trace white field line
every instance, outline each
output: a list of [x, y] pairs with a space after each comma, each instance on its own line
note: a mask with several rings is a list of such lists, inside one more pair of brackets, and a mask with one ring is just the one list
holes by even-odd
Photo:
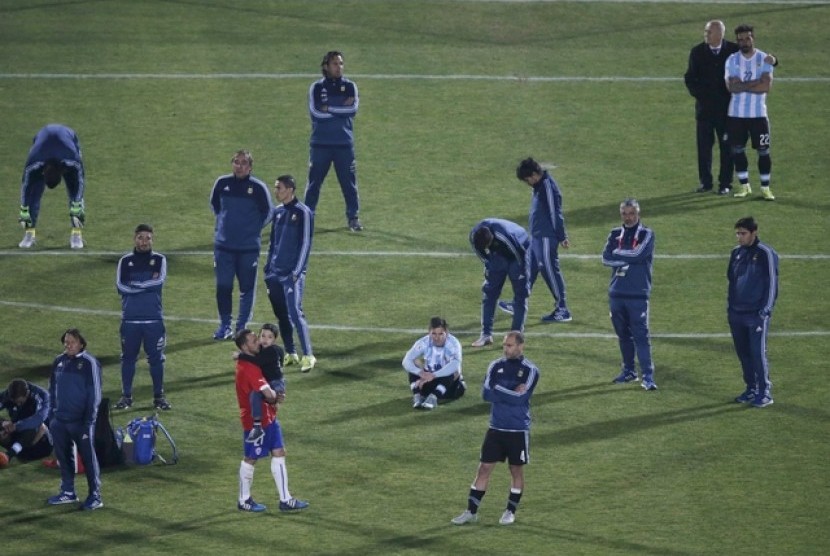
[[[385, 251], [312, 251], [310, 256], [337, 257], [396, 257], [441, 258], [460, 258], [475, 257], [475, 253], [461, 252], [445, 252]], [[96, 251], [92, 250], [76, 251], [65, 250], [31, 251], [16, 249], [18, 250], [0, 250], [0, 256], [44, 257], [68, 257], [99, 256], [119, 257], [128, 252], [124, 251]], [[728, 260], [729, 252], [722, 254], [656, 254], [655, 259], [684, 260]], [[830, 260], [830, 254], [779, 254], [779, 258], [787, 260]], [[167, 256], [182, 256], [213, 257], [213, 251], [186, 251], [162, 251]], [[600, 260], [600, 254], [580, 254], [560, 253], [560, 258], [584, 260]]]
[[[97, 316], [120, 319], [121, 311], [91, 309], [4, 300], [0, 300], [0, 306], [56, 313], [66, 313]], [[383, 327], [353, 326], [329, 324], [311, 324], [310, 329], [344, 332], [373, 333], [412, 335], [424, 334], [422, 328], [414, 329]], [[616, 339], [616, 335], [611, 333], [588, 332], [582, 333], [560, 332], [551, 333], [528, 331], [525, 336], [541, 338], [594, 339]], [[668, 333], [652, 332], [651, 337], [657, 339], [717, 339], [732, 338], [729, 332], [715, 333]], [[830, 336], [830, 330], [816, 330], [812, 331], [796, 331], [770, 332], [770, 336], [781, 337], [825, 337]], [[217, 323], [217, 318], [188, 317], [165, 315], [165, 321], [201, 323], [213, 325]], [[453, 334], [460, 336], [478, 336], [480, 331], [463, 331], [453, 330]], [[251, 325], [258, 325], [263, 323], [252, 322]]]
[[[317, 79], [320, 74], [304, 73], [0, 73], [0, 79], [43, 80], [64, 80], [68, 79], [83, 80], [210, 80], [256, 80]], [[560, 82], [675, 82], [682, 83], [682, 77], [674, 76], [541, 76], [450, 74], [349, 74], [349, 78], [372, 80], [444, 80], [467, 81], [503, 81], [555, 83]], [[775, 78], [776, 82], [830, 83], [830, 77], [814, 76], [784, 76]]]
[[644, 4], [684, 4], [707, 5], [723, 5], [742, 4], [763, 5], [767, 4], [772, 5], [790, 5], [794, 6], [803, 5], [826, 5], [830, 2], [827, 0], [455, 0], [459, 2], [480, 3], [510, 3], [521, 4], [525, 3], [529, 4], [538, 3], [613, 3], [626, 4], [631, 3]]

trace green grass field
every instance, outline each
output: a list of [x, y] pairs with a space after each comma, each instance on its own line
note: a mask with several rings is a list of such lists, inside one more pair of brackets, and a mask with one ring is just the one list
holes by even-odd
[[[87, 514], [43, 503], [59, 486], [58, 474], [36, 463], [0, 470], [0, 513], [4, 546], [12, 554], [222, 554], [269, 550], [297, 554], [823, 554], [830, 545], [828, 361], [830, 329], [828, 222], [830, 159], [822, 148], [830, 130], [829, 3], [354, 1], [85, 1], [7, 0], [0, 5], [0, 182], [0, 303], [5, 329], [0, 347], [0, 387], [17, 376], [45, 385], [64, 328], [79, 326], [104, 366], [104, 394], [118, 397], [120, 300], [114, 286], [116, 261], [132, 247], [132, 229], [143, 220], [156, 226], [155, 248], [168, 255], [169, 276], [165, 291], [168, 337], [166, 391], [175, 409], [161, 416], [181, 450], [179, 465], [104, 470], [104, 510]], [[235, 510], [240, 444], [230, 344], [211, 341], [216, 325], [209, 190], [238, 147], [254, 152], [254, 173], [269, 183], [284, 172], [305, 179], [309, 127], [305, 97], [324, 51], [344, 50], [347, 74], [360, 86], [361, 108], [355, 123], [364, 233], [347, 232], [337, 180], [330, 174], [321, 196], [305, 301], [319, 367], [307, 375], [288, 372], [288, 401], [280, 414], [287, 441], [290, 491], [312, 503], [302, 515], [280, 515], [267, 463], [259, 464], [253, 493], [270, 511], [256, 516]], [[562, 190], [572, 248], [562, 260], [574, 322], [547, 326], [537, 319], [550, 310], [550, 296], [541, 280], [530, 302], [526, 354], [543, 373], [533, 404], [532, 461], [515, 526], [498, 526], [509, 488], [507, 468], [496, 468], [477, 526], [453, 527], [448, 520], [464, 509], [489, 411], [478, 394], [484, 371], [500, 350], [464, 351], [469, 395], [429, 413], [412, 411], [400, 359], [436, 313], [466, 345], [478, 335], [481, 266], [466, 243], [469, 230], [481, 217], [498, 216], [526, 224], [529, 191], [513, 175], [518, 160], [530, 155], [551, 165]], [[697, 195], [693, 103], [682, 83], [689, 49], [701, 40], [704, 22], [714, 17], [756, 25], [756, 46], [781, 58], [769, 98], [775, 203]], [[760, 236], [781, 254], [781, 288], [769, 343], [776, 405], [757, 411], [730, 402], [743, 386], [725, 318], [726, 267], [736, 219], [750, 214], [760, 220]], [[641, 200], [643, 221], [658, 235], [651, 319], [658, 392], [609, 384], [620, 363], [607, 312], [607, 271], [598, 260], [606, 235], [618, 222], [618, 203], [629, 194]], [[33, 134], [49, 121], [69, 124], [80, 134], [87, 170], [87, 250], [70, 253], [64, 187], [46, 193], [34, 251], [17, 249], [20, 174]], [[117, 426], [149, 412], [152, 395], [146, 361], [138, 363], [134, 409], [114, 415]], [[254, 320], [274, 320], [261, 283]], [[505, 332], [510, 320], [498, 314], [497, 331]], [[754, 153], [749, 170], [757, 186]]]

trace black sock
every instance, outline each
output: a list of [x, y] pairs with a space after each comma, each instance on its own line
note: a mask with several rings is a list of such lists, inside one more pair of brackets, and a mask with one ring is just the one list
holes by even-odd
[[468, 511], [474, 514], [477, 513], [478, 508], [484, 495], [485, 495], [486, 491], [481, 490], [477, 490], [473, 487], [471, 487], [468, 500]]
[[517, 492], [511, 488], [507, 505], [506, 509], [510, 511], [515, 514], [517, 510], [518, 505], [522, 495], [522, 491]]

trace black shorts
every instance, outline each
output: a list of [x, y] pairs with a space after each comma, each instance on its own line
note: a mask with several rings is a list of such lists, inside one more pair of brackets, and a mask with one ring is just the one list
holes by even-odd
[[482, 445], [480, 460], [483, 463], [503, 462], [506, 458], [510, 465], [524, 465], [529, 463], [529, 431], [503, 431], [492, 429], [488, 429]]
[[46, 458], [52, 453], [53, 449], [51, 438], [48, 434], [44, 434], [36, 444], [22, 448], [24, 449], [19, 453], [19, 458], [24, 461], [29, 461]]
[[729, 144], [733, 146], [745, 146], [748, 138], [751, 138], [752, 149], [766, 148], [770, 148], [770, 133], [769, 120], [766, 118], [741, 118], [729, 117], [727, 123], [727, 131]]

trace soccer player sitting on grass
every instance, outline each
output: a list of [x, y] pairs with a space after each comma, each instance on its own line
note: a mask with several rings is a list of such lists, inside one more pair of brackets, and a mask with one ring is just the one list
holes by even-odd
[[[255, 357], [257, 364], [260, 368], [265, 379], [276, 393], [285, 394], [285, 382], [282, 367], [284, 355], [284, 350], [275, 342], [279, 335], [277, 326], [267, 322], [261, 328], [259, 336], [260, 351]], [[251, 416], [255, 425], [247, 437], [245, 442], [254, 443], [265, 435], [261, 425], [261, 402], [266, 400], [260, 391], [252, 391], [250, 395]]]

